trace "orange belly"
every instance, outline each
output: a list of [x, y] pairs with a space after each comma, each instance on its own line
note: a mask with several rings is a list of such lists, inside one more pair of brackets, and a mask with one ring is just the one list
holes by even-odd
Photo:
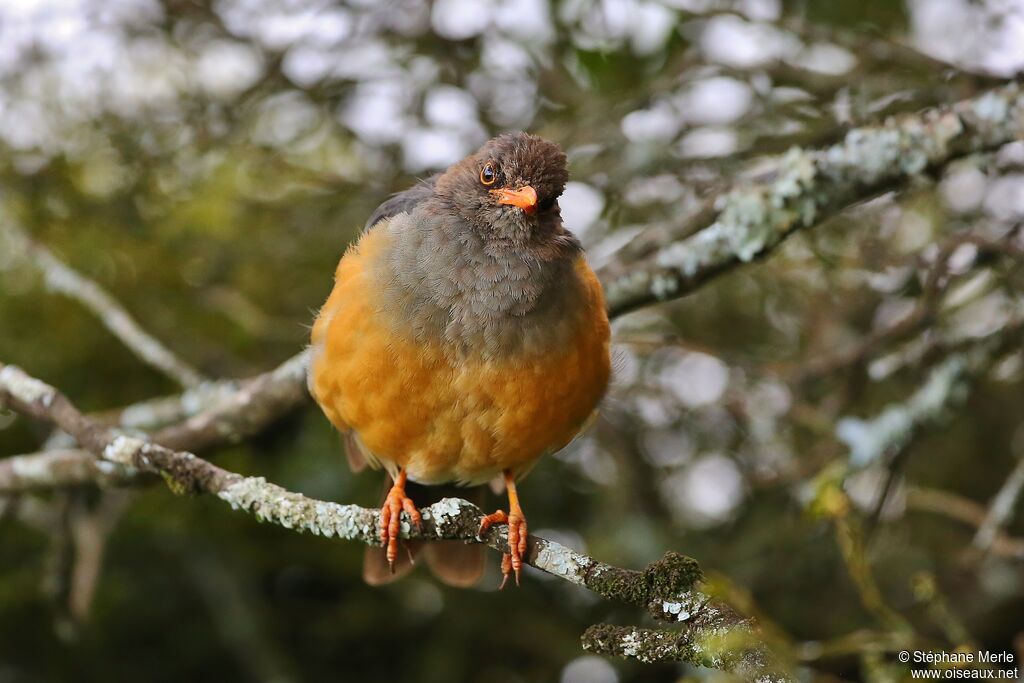
[[443, 343], [418, 343], [412, 334], [403, 332], [401, 322], [376, 306], [379, 290], [367, 273], [386, 247], [382, 231], [371, 231], [343, 258], [337, 269], [335, 287], [313, 327], [310, 389], [330, 419], [341, 431], [354, 430], [369, 456], [393, 472], [404, 466], [410, 478], [423, 483], [483, 483], [506, 469], [523, 474], [541, 455], [560, 449], [575, 437], [605, 391], [610, 371], [609, 331], [600, 285], [581, 256], [574, 271], [585, 294], [577, 310], [562, 312], [572, 325], [568, 340], [523, 350], [510, 357], [488, 358], [470, 351], [459, 353]]

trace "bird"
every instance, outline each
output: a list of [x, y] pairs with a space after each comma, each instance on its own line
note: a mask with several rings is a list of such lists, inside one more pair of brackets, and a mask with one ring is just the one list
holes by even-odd
[[[363, 577], [370, 583], [382, 583], [397, 573], [401, 513], [417, 528], [423, 521], [411, 491], [417, 487], [505, 485], [509, 508], [482, 517], [480, 535], [494, 525], [508, 525], [508, 548], [502, 558], [502, 589], [513, 574], [517, 585], [528, 548], [528, 528], [516, 485], [543, 456], [562, 450], [591, 421], [607, 388], [611, 372], [610, 329], [602, 286], [588, 263], [580, 241], [563, 225], [559, 201], [568, 180], [567, 157], [556, 143], [525, 132], [499, 134], [462, 160], [386, 200], [371, 216], [357, 241], [346, 249], [335, 271], [334, 286], [312, 325], [308, 388], [326, 416], [344, 436], [350, 466], [357, 472], [367, 464], [388, 473], [379, 529], [380, 549], [368, 548]], [[426, 548], [427, 561], [441, 578], [455, 585], [471, 585], [483, 571], [483, 561], [449, 544]]]

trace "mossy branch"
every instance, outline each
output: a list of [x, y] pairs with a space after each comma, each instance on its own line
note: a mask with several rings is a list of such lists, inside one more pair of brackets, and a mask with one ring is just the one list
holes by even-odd
[[[237, 509], [284, 528], [379, 546], [379, 510], [313, 499], [271, 483], [260, 477], [244, 477], [215, 465], [187, 451], [177, 451], [139, 437], [129, 435], [83, 415], [61, 392], [18, 368], [0, 363], [0, 407], [53, 424], [73, 437], [97, 459], [89, 473], [100, 473], [114, 480], [133, 471], [160, 475], [175, 494], [212, 494]], [[751, 623], [699, 591], [701, 572], [695, 561], [672, 552], [640, 572], [611, 566], [550, 540], [530, 536], [526, 564], [590, 590], [605, 598], [644, 607], [657, 619], [680, 624], [684, 628], [673, 637], [691, 644], [689, 648], [675, 648], [679, 660], [714, 666], [752, 678], [767, 676], [769, 658], [762, 647], [750, 645]], [[493, 527], [482, 537], [476, 536], [483, 512], [466, 500], [447, 498], [421, 510], [424, 525], [414, 529], [403, 515], [402, 538], [460, 540], [469, 543], [482, 543], [503, 552], [507, 549], [507, 529], [503, 526]], [[601, 652], [601, 643], [587, 634], [583, 641], [586, 648]], [[742, 638], [725, 637], [735, 628]], [[24, 468], [13, 472], [29, 479]], [[32, 474], [37, 481], [43, 473], [38, 469]], [[700, 658], [694, 648], [701, 643]], [[739, 651], [736, 642], [746, 643]]]
[[952, 105], [899, 116], [879, 125], [851, 129], [840, 143], [822, 149], [810, 150], [795, 147], [774, 161], [774, 171], [756, 181], [737, 185], [719, 197], [712, 210], [700, 213], [704, 225], [692, 235], [664, 246], [641, 262], [615, 263], [603, 276], [610, 313], [619, 314], [661, 301], [680, 298], [726, 270], [765, 257], [792, 233], [818, 225], [847, 207], [894, 188], [965, 155], [996, 148], [1024, 137], [1024, 89], [1014, 82]]

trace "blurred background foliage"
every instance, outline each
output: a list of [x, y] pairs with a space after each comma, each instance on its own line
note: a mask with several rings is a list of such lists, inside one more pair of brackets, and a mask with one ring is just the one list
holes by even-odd
[[[0, 183], [2, 211], [78, 270], [108, 288], [149, 331], [209, 376], [243, 377], [270, 368], [303, 347], [313, 312], [329, 292], [334, 264], [375, 206], [389, 194], [460, 158], [498, 131], [523, 128], [556, 140], [569, 152], [573, 180], [561, 203], [567, 225], [581, 236], [596, 267], [610, 263], [641, 227], [667, 225], [695, 212], [705, 196], [789, 146], [833, 143], [852, 126], [973, 94], [1024, 67], [1024, 4], [1010, 0], [844, 0], [782, 3], [778, 0], [451, 0], [336, 3], [328, 0], [8, 0], [0, 2]], [[974, 527], [910, 505], [909, 488], [937, 490], [985, 507], [1024, 455], [1022, 373], [1019, 353], [977, 379], [968, 398], [907, 447], [877, 525], [872, 510], [889, 470], [881, 461], [842, 476], [848, 448], [835, 427], [909, 397], [925, 374], [891, 347], [807, 381], [800, 369], [906, 316], [922, 293], [922, 264], [955, 232], [1005, 237], [1024, 217], [1024, 143], [956, 164], [896, 196], [886, 195], [792, 239], [770, 259], [720, 278], [686, 299], [636, 313], [616, 322], [616, 378], [601, 420], [587, 436], [539, 466], [522, 488], [531, 528], [615, 565], [641, 567], [671, 548], [696, 557], [726, 594], [754, 608], [816, 676], [885, 680], [887, 622], [863, 600], [867, 580], [924, 642], [1012, 651], [1024, 632], [1024, 575], [1020, 557], [970, 555]], [[422, 573], [385, 588], [367, 588], [359, 579], [362, 548], [259, 525], [212, 499], [183, 500], [155, 485], [141, 491], [41, 493], [16, 501], [28, 514], [0, 514], [0, 682], [83, 680], [631, 681], [669, 681], [709, 672], [604, 660], [581, 653], [578, 635], [596, 621], [635, 622], [639, 615], [531, 571], [518, 591], [451, 590]], [[133, 357], [79, 304], [47, 293], [32, 265], [0, 252], [0, 357], [60, 387], [86, 410], [110, 409], [178, 389]], [[375, 505], [380, 475], [348, 473], [336, 434], [311, 405], [252, 442], [211, 454], [222, 465], [318, 498]], [[1008, 264], [979, 270], [964, 252], [956, 305], [944, 309], [929, 334], [969, 338], [998, 332], [1020, 307], [1021, 273]], [[76, 559], [59, 527], [79, 509], [97, 510], [109, 539], [88, 618], [69, 614], [65, 568]], [[47, 434], [38, 426], [0, 413], [0, 454], [33, 452]], [[1005, 532], [1024, 535], [1019, 503]]]

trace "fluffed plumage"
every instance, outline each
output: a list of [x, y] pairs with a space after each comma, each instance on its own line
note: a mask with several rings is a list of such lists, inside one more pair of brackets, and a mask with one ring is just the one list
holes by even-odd
[[[372, 215], [370, 226], [339, 262], [333, 291], [320, 312], [312, 331], [311, 392], [333, 424], [346, 434], [350, 462], [383, 466], [401, 489], [406, 479], [423, 484], [480, 484], [504, 475], [510, 487], [545, 454], [557, 451], [574, 438], [604, 393], [610, 372], [609, 328], [600, 284], [586, 262], [578, 240], [562, 226], [557, 200], [567, 180], [564, 154], [551, 142], [523, 133], [496, 137], [467, 159], [384, 202]], [[396, 560], [389, 542], [389, 560]]]

